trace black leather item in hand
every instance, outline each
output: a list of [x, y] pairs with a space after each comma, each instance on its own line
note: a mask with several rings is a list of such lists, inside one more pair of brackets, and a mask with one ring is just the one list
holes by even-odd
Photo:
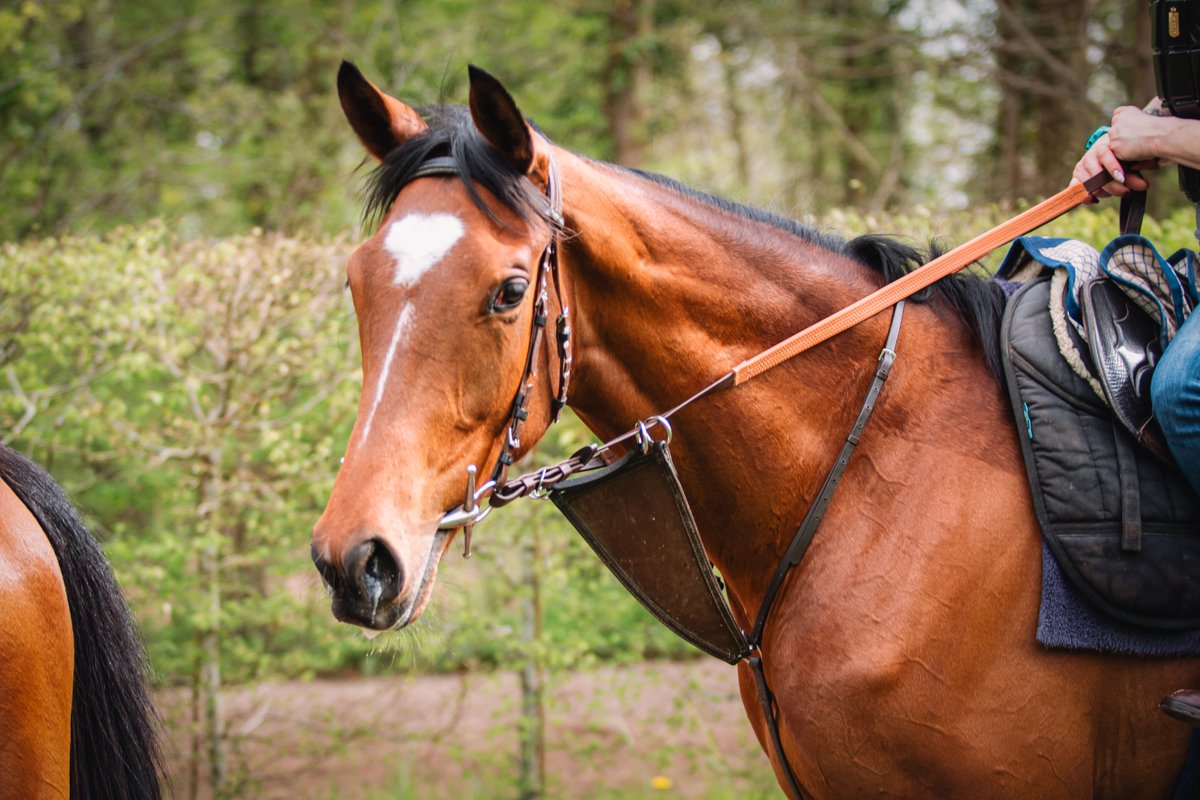
[[[1177, 117], [1200, 120], [1200, 0], [1150, 0], [1152, 50], [1157, 88], [1165, 106]], [[1180, 165], [1179, 180], [1181, 188], [1192, 203], [1200, 205], [1200, 171]]]

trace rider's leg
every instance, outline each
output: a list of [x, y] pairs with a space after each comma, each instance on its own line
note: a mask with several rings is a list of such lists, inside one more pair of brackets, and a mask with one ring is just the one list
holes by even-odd
[[[1196, 491], [1200, 494], [1200, 311], [1190, 315], [1164, 353], [1155, 370], [1151, 392], [1154, 411], [1169, 447], [1181, 469]], [[1182, 690], [1163, 700], [1160, 707], [1168, 715], [1194, 725], [1200, 725], [1200, 691]]]
[[1200, 311], [1190, 315], [1167, 348], [1155, 369], [1151, 390], [1153, 409], [1168, 445], [1179, 466], [1196, 491], [1200, 494]]

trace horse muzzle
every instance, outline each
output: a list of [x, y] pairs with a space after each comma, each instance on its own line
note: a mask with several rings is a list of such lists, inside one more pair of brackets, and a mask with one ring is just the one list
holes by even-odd
[[[427, 595], [426, 579], [429, 573], [428, 565], [421, 575], [421, 585], [402, 598], [406, 580], [405, 571], [392, 549], [383, 538], [376, 536], [360, 542], [348, 550], [339, 568], [322, 555], [322, 549], [313, 543], [311, 553], [312, 559], [331, 595], [332, 614], [340, 621], [375, 630], [383, 630], [402, 626], [415, 617], [413, 612], [418, 600]], [[432, 552], [429, 560], [436, 558]]]

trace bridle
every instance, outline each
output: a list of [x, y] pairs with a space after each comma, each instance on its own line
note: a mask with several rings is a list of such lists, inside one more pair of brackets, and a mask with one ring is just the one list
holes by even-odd
[[[521, 434], [528, 417], [528, 405], [536, 384], [538, 355], [545, 337], [549, 316], [549, 295], [552, 287], [560, 309], [556, 321], [555, 342], [559, 364], [558, 386], [550, 403], [550, 423], [556, 422], [567, 403], [572, 364], [570, 311], [562, 288], [558, 256], [558, 241], [563, 227], [561, 178], [552, 149], [547, 147], [546, 207], [544, 213], [550, 225], [550, 237], [539, 258], [534, 294], [535, 298], [529, 341], [522, 374], [501, 439], [499, 456], [487, 481], [477, 487], [477, 467], [471, 464], [467, 469], [467, 482], [463, 506], [444, 515], [437, 528], [444, 531], [463, 528], [464, 557], [470, 557], [473, 527], [491, 512], [493, 504], [481, 508], [480, 501], [506, 483], [507, 474], [521, 445]], [[410, 180], [432, 176], [460, 176], [464, 173], [457, 160], [448, 156], [438, 156], [425, 161], [413, 174]]]

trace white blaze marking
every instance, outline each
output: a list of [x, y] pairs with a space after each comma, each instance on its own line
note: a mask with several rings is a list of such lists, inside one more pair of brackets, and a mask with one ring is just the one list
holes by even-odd
[[443, 258], [464, 234], [463, 222], [456, 216], [444, 213], [432, 214], [413, 213], [405, 216], [391, 225], [384, 239], [384, 247], [395, 260], [394, 283], [398, 286], [410, 287]]
[[394, 356], [400, 342], [405, 336], [412, 325], [412, 305], [406, 305], [398, 318], [384, 363], [377, 381], [372, 405], [365, 424], [361, 441], [365, 443], [370, 431], [376, 411], [383, 397]]
[[[411, 213], [392, 223], [384, 237], [384, 247], [394, 260], [393, 285], [410, 288], [427, 272], [441, 261], [463, 235], [465, 226], [458, 217], [445, 213], [429, 214]], [[400, 344], [411, 328], [413, 314], [411, 305], [405, 305], [398, 318], [375, 389], [373, 402], [364, 427], [361, 442], [366, 443], [375, 414], [382, 400], [393, 361]]]

